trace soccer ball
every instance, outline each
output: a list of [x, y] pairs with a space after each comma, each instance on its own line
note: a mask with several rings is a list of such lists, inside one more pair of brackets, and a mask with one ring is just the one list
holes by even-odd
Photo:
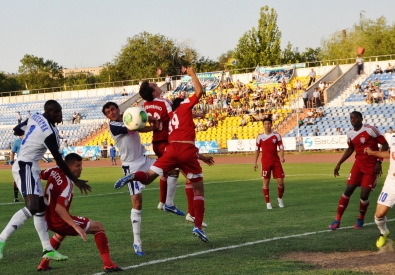
[[123, 114], [123, 121], [127, 129], [130, 130], [135, 131], [141, 129], [145, 127], [147, 122], [148, 122], [148, 116], [144, 108], [138, 107], [129, 107]]

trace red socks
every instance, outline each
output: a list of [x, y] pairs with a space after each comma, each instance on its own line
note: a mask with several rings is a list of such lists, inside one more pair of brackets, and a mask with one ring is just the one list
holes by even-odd
[[342, 216], [348, 205], [349, 201], [350, 198], [342, 194], [342, 195], [339, 201], [337, 212], [336, 220], [341, 221]]
[[195, 217], [195, 226], [196, 226], [200, 229], [202, 229], [202, 225], [204, 214], [205, 209], [204, 206], [204, 197], [202, 196], [194, 196], [193, 205]]
[[279, 187], [278, 185], [278, 198], [282, 199], [284, 193], [285, 187], [283, 186], [284, 187]]
[[50, 238], [50, 243], [52, 247], [56, 250], [58, 250], [61, 244], [62, 241], [64, 241], [59, 239], [55, 236], [57, 235], [55, 233], [51, 239]]
[[266, 203], [270, 203], [269, 193], [269, 189], [267, 189], [263, 188], [263, 192], [264, 198], [266, 202]]
[[363, 220], [364, 220], [365, 215], [367, 211], [367, 209], [369, 205], [369, 200], [364, 201], [360, 200], [360, 213], [358, 217], [358, 219]]
[[148, 175], [147, 173], [142, 171], [137, 171], [139, 172], [135, 172], [134, 175], [134, 180], [137, 181], [141, 181], [139, 182], [143, 183], [148, 179]]
[[104, 266], [112, 266], [112, 262], [110, 258], [109, 248], [108, 244], [108, 240], [106, 235], [104, 231], [98, 231], [98, 232], [94, 234], [94, 236], [95, 242], [100, 254], [101, 254], [102, 260], [104, 264]]
[[185, 187], [185, 191], [187, 199], [188, 207], [188, 213], [192, 216], [194, 217], [194, 206], [193, 208], [194, 202], [194, 195], [193, 188], [191, 182], [188, 182], [187, 180]]
[[164, 203], [166, 202], [167, 192], [167, 177], [161, 177], [160, 180], [159, 184], [160, 192], [160, 202]]

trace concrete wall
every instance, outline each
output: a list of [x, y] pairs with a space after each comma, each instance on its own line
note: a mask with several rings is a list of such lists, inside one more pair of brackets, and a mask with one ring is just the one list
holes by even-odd
[[337, 96], [341, 90], [343, 88], [356, 76], [358, 72], [357, 66], [356, 62], [355, 64], [351, 64], [341, 65], [338, 66], [338, 74], [337, 78], [334, 82], [329, 88], [324, 91], [324, 99], [325, 103], [329, 102]]

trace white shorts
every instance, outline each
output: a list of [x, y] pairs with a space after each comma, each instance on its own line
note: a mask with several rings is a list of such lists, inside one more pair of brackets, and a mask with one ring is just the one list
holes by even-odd
[[[144, 157], [146, 161], [140, 162], [137, 166], [132, 163], [126, 162], [122, 163], [122, 168], [125, 176], [131, 173], [134, 173], [138, 171], [142, 171], [147, 172], [154, 163], [155, 163], [156, 159], [152, 159], [147, 157]], [[138, 181], [132, 181], [134, 182], [129, 182], [127, 185], [131, 196], [138, 194], [140, 194], [145, 187], [145, 185]]]
[[384, 185], [379, 196], [377, 203], [383, 205], [387, 206], [391, 208], [395, 205], [395, 178], [392, 176], [388, 175], [384, 183]]
[[19, 190], [23, 197], [25, 197], [28, 195], [37, 195], [41, 197], [43, 196], [43, 192], [42, 185], [40, 177], [41, 170], [37, 162], [30, 162], [16, 161], [12, 167], [12, 172], [14, 180]]

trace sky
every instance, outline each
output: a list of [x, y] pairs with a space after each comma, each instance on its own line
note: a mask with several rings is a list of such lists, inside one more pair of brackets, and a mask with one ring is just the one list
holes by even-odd
[[395, 8], [395, 1], [349, 0], [333, 0], [329, 1], [319, 0], [247, 0], [243, 1], [227, 0], [200, 0], [196, 1], [164, 0], [62, 0], [39, 0], [31, 1], [16, 0], [1, 2], [0, 7], [1, 36], [0, 41], [0, 71], [8, 73], [16, 73], [24, 55], [28, 54], [54, 61], [65, 68], [96, 67], [112, 61], [129, 38], [144, 31], [154, 34], [160, 34], [181, 42], [186, 42], [203, 56], [216, 60], [223, 53], [235, 48], [240, 37], [247, 31], [258, 25], [259, 13], [260, 8], [265, 5], [275, 9], [278, 15], [278, 26], [282, 34], [281, 43], [283, 49], [289, 41], [302, 52], [306, 47], [319, 48], [322, 38], [327, 38], [333, 33], [350, 27], [359, 20], [360, 12], [365, 11], [364, 16], [373, 20], [383, 15], [392, 25]]

